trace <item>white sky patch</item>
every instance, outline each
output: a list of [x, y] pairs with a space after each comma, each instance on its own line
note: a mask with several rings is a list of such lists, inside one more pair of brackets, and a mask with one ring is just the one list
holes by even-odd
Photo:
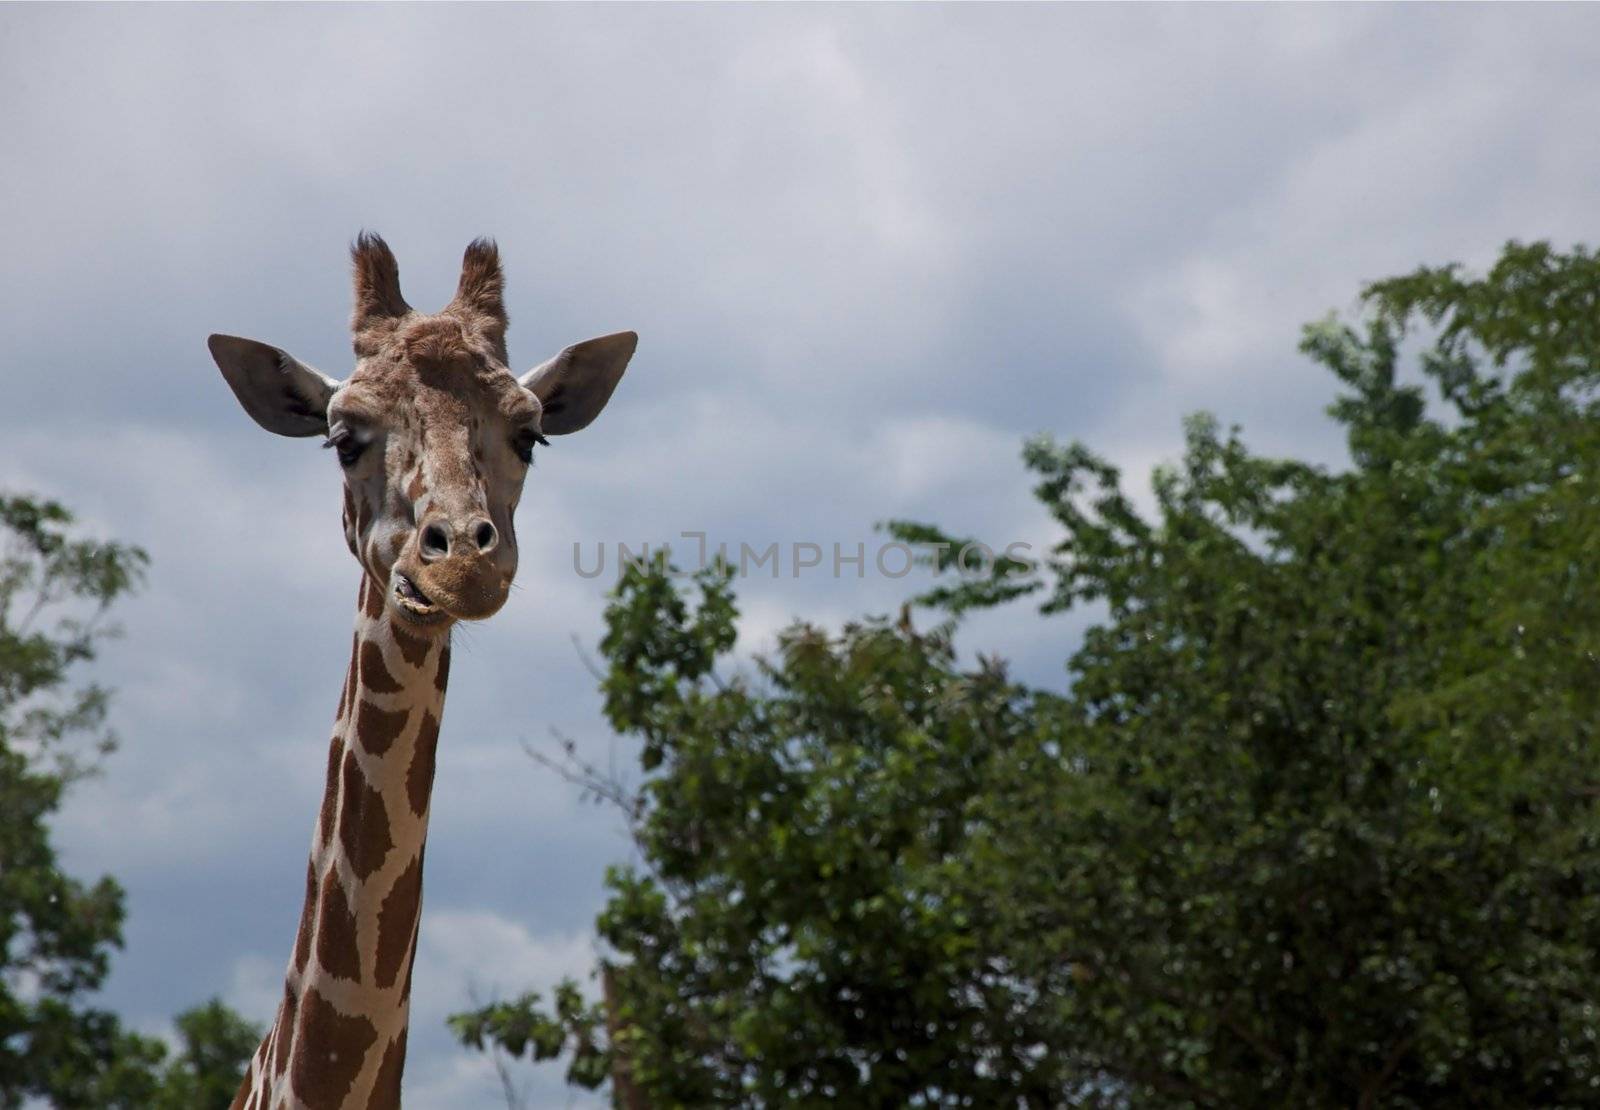
[[[596, 943], [591, 934], [577, 933], [538, 936], [519, 923], [488, 909], [461, 909], [450, 907], [430, 907], [415, 973], [418, 980], [432, 980], [436, 990], [430, 997], [432, 1006], [464, 1006], [470, 1004], [469, 988], [476, 990], [484, 1002], [513, 997], [531, 989], [546, 995], [560, 980], [570, 977], [589, 993], [588, 974], [596, 964]], [[454, 991], [459, 997], [456, 1003], [446, 1001]]]
[[230, 980], [221, 995], [225, 1003], [257, 1023], [264, 1029], [269, 1026], [283, 997], [288, 956], [287, 951], [282, 958], [261, 953], [248, 953], [240, 956], [233, 963]]
[[[539, 935], [491, 910], [430, 907], [426, 914], [414, 975], [413, 1028], [442, 1029], [448, 1014], [538, 990], [547, 1003], [553, 987], [564, 978], [573, 978], [588, 997], [594, 997], [595, 985], [588, 976], [597, 962], [593, 935], [578, 933]], [[489, 1056], [463, 1053], [425, 1074], [421, 1081], [406, 1082], [406, 1104], [427, 1108], [488, 1104], [485, 1100], [499, 1100], [500, 1083]], [[525, 1061], [509, 1062], [509, 1071], [531, 1108], [605, 1105], [601, 1098], [567, 1092], [559, 1082], [559, 1070], [546, 1065], [534, 1070]]]
[[[408, 1064], [404, 1090], [406, 1106], [426, 1110], [453, 1110], [465, 1107], [499, 1110], [507, 1105], [493, 1062], [487, 1055], [463, 1053], [443, 1060], [418, 1080], [411, 1077], [412, 1064]], [[558, 1069], [547, 1064], [536, 1070], [523, 1062], [513, 1062], [509, 1071], [522, 1110], [596, 1110], [610, 1105], [609, 1100], [600, 1094], [566, 1088], [561, 1084]]]

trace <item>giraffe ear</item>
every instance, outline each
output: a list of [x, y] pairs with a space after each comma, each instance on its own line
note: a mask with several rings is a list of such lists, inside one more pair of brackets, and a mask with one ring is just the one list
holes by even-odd
[[589, 424], [605, 406], [624, 372], [637, 346], [637, 333], [627, 331], [587, 340], [573, 345], [521, 377], [519, 382], [538, 397], [542, 406], [541, 432], [551, 435], [560, 435], [578, 431]]
[[243, 408], [261, 427], [280, 435], [298, 437], [327, 434], [327, 407], [339, 384], [281, 349], [247, 338], [214, 334], [207, 339], [210, 352]]

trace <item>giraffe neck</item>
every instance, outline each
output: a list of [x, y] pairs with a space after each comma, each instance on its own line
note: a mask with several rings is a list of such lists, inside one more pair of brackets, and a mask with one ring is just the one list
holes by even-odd
[[448, 639], [418, 637], [393, 624], [380, 588], [364, 576], [349, 670], [342, 692], [329, 753], [327, 783], [312, 840], [304, 906], [276, 1021], [256, 1052], [234, 1105], [249, 1110], [398, 1107], [405, 1050], [411, 972], [420, 915], [422, 863], [437, 741], [449, 664]]

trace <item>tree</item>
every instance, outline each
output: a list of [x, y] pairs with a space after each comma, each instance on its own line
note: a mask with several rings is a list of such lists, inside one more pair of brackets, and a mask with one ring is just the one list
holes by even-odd
[[[1593, 1106], [1600, 1074], [1600, 342], [1600, 256], [1511, 243], [1483, 277], [1435, 267], [1367, 287], [1362, 320], [1311, 325], [1302, 350], [1334, 373], [1351, 463], [1339, 469], [1259, 456], [1205, 415], [1190, 419], [1182, 462], [1156, 471], [1154, 514], [1138, 513], [1115, 468], [1082, 445], [1031, 440], [1023, 455], [1065, 536], [1032, 578], [1005, 564], [985, 581], [950, 579], [922, 599], [954, 613], [1034, 596], [1047, 616], [1093, 600], [1107, 610], [1069, 659], [1066, 692], [1020, 689], [995, 662], [959, 668], [947, 632], [868, 620], [833, 637], [799, 625], [757, 676], [718, 678], [712, 664], [733, 642], [728, 584], [704, 575], [693, 613], [665, 574], [626, 576], [608, 613], [606, 710], [615, 728], [641, 737], [650, 776], [631, 806], [641, 867], [613, 869], [598, 931], [612, 950], [613, 1004], [517, 1005], [457, 1017], [458, 1033], [497, 1041], [518, 1020], [538, 1024], [537, 1057], [574, 1052], [573, 1080], [593, 1085], [620, 1063], [648, 1106], [733, 1104], [1261, 1106]], [[951, 544], [933, 562], [947, 574], [964, 542], [931, 525], [897, 522], [895, 536]]]
[[74, 684], [73, 678], [115, 628], [107, 620], [110, 606], [140, 583], [148, 558], [138, 547], [77, 537], [70, 512], [57, 503], [18, 496], [0, 496], [0, 814], [0, 1107], [15, 1107], [34, 1097], [60, 1107], [226, 1107], [233, 1088], [218, 1103], [214, 1094], [219, 1076], [231, 1067], [235, 1084], [255, 1040], [238, 1052], [244, 1025], [218, 1002], [178, 1017], [187, 1052], [163, 1071], [166, 1049], [160, 1042], [125, 1031], [115, 1016], [83, 1001], [105, 980], [111, 949], [120, 946], [124, 894], [111, 877], [85, 884], [60, 870], [47, 823], [71, 783], [94, 771], [116, 743], [106, 723], [109, 692], [93, 682]]
[[262, 1031], [216, 999], [178, 1014], [174, 1021], [181, 1047], [175, 1055], [161, 1040], [121, 1030], [113, 1016], [105, 1014], [110, 1050], [92, 1058], [76, 1045], [74, 1063], [52, 1077], [52, 1105], [99, 1110], [225, 1110], [231, 1105], [250, 1057], [261, 1040]]
[[174, 1020], [182, 1043], [182, 1051], [165, 1064], [153, 1097], [144, 1104], [154, 1110], [194, 1110], [198, 1108], [226, 1109], [231, 1103], [241, 1083], [245, 1066], [262, 1039], [262, 1030], [239, 1015], [216, 998], [179, 1014]]
[[[725, 576], [701, 574], [699, 604], [692, 612], [665, 574], [632, 568], [608, 611], [606, 710], [615, 727], [643, 736], [643, 764], [664, 769], [635, 802], [636, 833], [649, 873], [616, 868], [607, 877], [614, 897], [599, 921], [600, 934], [629, 962], [614, 969], [628, 1069], [651, 1105], [718, 1105], [779, 1102], [796, 1093], [851, 1106], [895, 1102], [914, 1090], [960, 1093], [986, 1106], [1010, 1088], [1010, 1075], [983, 1073], [984, 1040], [967, 1034], [987, 1018], [987, 1000], [964, 989], [976, 982], [977, 955], [952, 917], [941, 870], [968, 838], [959, 814], [964, 800], [981, 788], [988, 766], [1014, 745], [1035, 743], [1054, 699], [1021, 691], [996, 664], [969, 674], [957, 671], [947, 629], [909, 636], [879, 620], [850, 626], [836, 642], [817, 629], [800, 625], [783, 636], [780, 663], [763, 668], [766, 691], [744, 681], [717, 682], [711, 666], [734, 643], [734, 609]], [[470, 1044], [490, 1037], [512, 1053], [548, 1058], [573, 1045], [570, 1079], [592, 1085], [608, 1076], [603, 1015], [566, 983], [546, 1014], [529, 998], [457, 1017], [456, 1028]]]

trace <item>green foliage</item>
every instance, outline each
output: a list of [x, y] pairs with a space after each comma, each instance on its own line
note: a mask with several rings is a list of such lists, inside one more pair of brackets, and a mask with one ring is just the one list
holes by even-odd
[[[576, 1043], [623, 1066], [647, 1106], [709, 1105], [1588, 1106], [1600, 1083], [1600, 451], [1600, 257], [1512, 243], [1483, 278], [1434, 268], [1370, 286], [1358, 327], [1328, 320], [1308, 328], [1303, 349], [1341, 382], [1331, 415], [1345, 429], [1351, 464], [1338, 470], [1258, 456], [1207, 416], [1190, 419], [1182, 461], [1154, 475], [1155, 512], [1141, 515], [1114, 468], [1081, 445], [1033, 440], [1023, 456], [1064, 536], [1030, 586], [1013, 576], [944, 583], [927, 599], [955, 612], [1040, 592], [1045, 614], [1095, 600], [1107, 610], [1070, 659], [1067, 696], [1019, 688], [997, 663], [959, 667], [945, 630], [866, 620], [833, 637], [799, 624], [754, 678], [719, 679], [711, 665], [732, 643], [728, 582], [702, 575], [694, 611], [663, 574], [629, 574], [609, 611], [607, 706], [615, 727], [641, 737], [655, 769], [630, 811], [641, 865], [613, 870], [598, 931], [613, 951], [611, 1005], [576, 1004], [541, 1027], [543, 1057]], [[902, 539], [952, 540], [936, 526], [891, 524]]]
[[94, 756], [110, 750], [114, 739], [105, 726], [106, 692], [93, 684], [70, 686], [69, 670], [94, 658], [96, 645], [110, 630], [103, 621], [110, 603], [137, 583], [146, 559], [139, 550], [70, 536], [71, 517], [59, 504], [0, 496], [0, 517], [5, 545], [0, 554], [0, 958], [0, 1105], [17, 1105], [28, 1095], [51, 1097], [63, 1105], [75, 1104], [74, 1091], [118, 1055], [120, 1032], [112, 1016], [79, 1006], [81, 995], [98, 987], [108, 969], [109, 948], [121, 942], [122, 893], [109, 877], [86, 885], [59, 870], [46, 823], [70, 780], [91, 768]]
[[553, 999], [553, 1012], [547, 1015], [540, 1010], [540, 996], [532, 991], [510, 1002], [492, 1004], [471, 1012], [453, 1015], [447, 1021], [461, 1043], [481, 1052], [490, 1044], [498, 1045], [514, 1057], [526, 1054], [535, 1061], [552, 1060], [571, 1047], [567, 1078], [570, 1083], [593, 1089], [607, 1078], [608, 1060], [594, 1042], [593, 1031], [603, 1025], [603, 1015], [595, 1005], [585, 1003], [577, 984], [567, 979], [557, 986]]
[[61, 1062], [47, 1084], [52, 1106], [89, 1110], [227, 1110], [241, 1082], [250, 1056], [260, 1042], [261, 1032], [217, 999], [179, 1014], [175, 1020], [182, 1048], [172, 1056], [163, 1041], [121, 1030], [111, 1015], [95, 1014], [103, 1039], [62, 1043], [58, 1048]]
[[[716, 678], [710, 663], [733, 644], [734, 607], [725, 575], [702, 573], [693, 609], [659, 569], [627, 572], [607, 613], [607, 710], [615, 727], [638, 734], [666, 772], [645, 785], [637, 834], [649, 874], [618, 867], [607, 876], [614, 897], [599, 922], [601, 936], [629, 961], [614, 968], [630, 1072], [656, 1103], [695, 1106], [811, 1099], [858, 1105], [960, 1095], [985, 1106], [1013, 1088], [1014, 1075], [980, 1066], [992, 1041], [970, 1033], [989, 1019], [987, 998], [970, 994], [982, 961], [958, 925], [964, 912], [948, 891], [947, 867], [969, 841], [961, 807], [982, 785], [991, 764], [1016, 746], [1037, 748], [1056, 709], [1055, 698], [1018, 689], [995, 663], [967, 673], [957, 668], [946, 628], [921, 635], [876, 620], [850, 626], [837, 639], [802, 624], [784, 634], [778, 660], [763, 667], [758, 680]], [[545, 1060], [575, 1046], [570, 1079], [592, 1085], [606, 1078], [604, 1013], [567, 985], [550, 1015], [532, 997], [453, 1018], [457, 1034], [473, 1048], [491, 1040], [513, 1053]]]
[[183, 1049], [162, 1069], [158, 1086], [148, 1101], [138, 1104], [157, 1110], [227, 1110], [238, 1088], [250, 1057], [260, 1042], [263, 1032], [216, 999], [177, 1015], [175, 1021]]
[[[87, 1005], [83, 998], [101, 985], [108, 971], [110, 950], [122, 943], [123, 891], [109, 876], [87, 885], [60, 870], [47, 823], [72, 781], [95, 770], [116, 741], [106, 722], [108, 692], [94, 683], [72, 684], [78, 667], [94, 660], [98, 643], [117, 630], [106, 621], [110, 605], [139, 584], [148, 559], [138, 548], [73, 536], [71, 515], [59, 503], [0, 495], [0, 726], [0, 1107], [19, 1107], [31, 1096], [63, 1108], [227, 1107], [233, 1087], [219, 1100], [216, 1091], [229, 1066], [236, 1086], [242, 1061], [255, 1046], [255, 1033], [217, 1002], [178, 1018], [187, 1051], [163, 1071], [166, 1048], [159, 1042], [124, 1031], [115, 1016]], [[252, 1037], [240, 1054], [239, 1045], [246, 1030]]]

